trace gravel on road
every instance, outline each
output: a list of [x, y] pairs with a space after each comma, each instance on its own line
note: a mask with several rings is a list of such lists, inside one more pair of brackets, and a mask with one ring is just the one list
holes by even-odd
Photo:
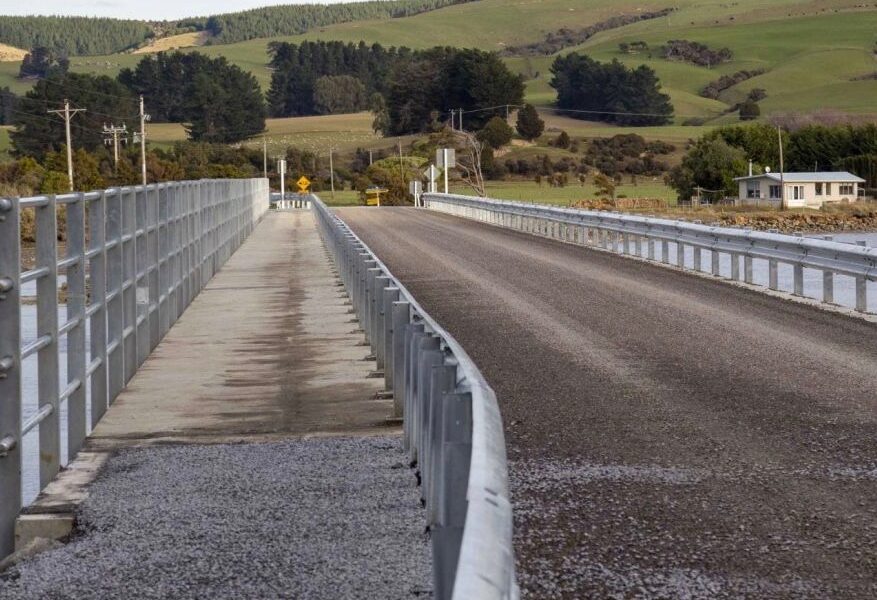
[[429, 312], [463, 345], [497, 393], [506, 431], [515, 518], [517, 568], [524, 598], [877, 598], [877, 325], [665, 268], [428, 211], [404, 208], [356, 208], [337, 211]]
[[0, 574], [0, 599], [33, 599], [275, 599], [406, 599], [431, 597], [431, 557], [415, 478], [407, 467], [398, 436], [352, 438], [326, 438], [234, 445], [184, 445], [126, 449], [112, 457], [79, 510], [75, 537], [70, 543], [39, 555]]

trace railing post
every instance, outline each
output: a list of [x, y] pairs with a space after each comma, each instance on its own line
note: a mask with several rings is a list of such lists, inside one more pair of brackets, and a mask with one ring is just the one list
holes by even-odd
[[38, 405], [40, 410], [47, 409], [52, 411], [39, 423], [39, 443], [40, 485], [41, 489], [50, 483], [59, 470], [61, 445], [60, 433], [58, 328], [57, 245], [57, 212], [56, 197], [50, 196], [46, 205], [36, 208], [36, 267], [48, 269], [48, 274], [37, 279], [37, 336], [49, 336], [51, 341], [38, 351]]
[[14, 549], [14, 523], [21, 507], [22, 488], [21, 465], [21, 401], [22, 381], [21, 377], [20, 298], [20, 216], [17, 198], [0, 198], [0, 557], [10, 554]]
[[439, 351], [439, 363], [431, 369], [426, 436], [426, 457], [425, 464], [422, 469], [422, 479], [424, 483], [428, 526], [433, 527], [439, 523], [439, 501], [443, 487], [441, 476], [441, 466], [443, 451], [444, 420], [443, 413], [444, 395], [454, 392], [456, 384], [456, 366], [444, 364], [444, 355]]
[[67, 204], [67, 244], [66, 255], [68, 259], [76, 258], [76, 263], [67, 267], [67, 304], [66, 317], [68, 322], [76, 320], [76, 325], [67, 331], [67, 385], [78, 385], [67, 397], [67, 452], [68, 460], [72, 460], [81, 447], [87, 434], [86, 401], [86, 364], [87, 358], [86, 333], [86, 294], [85, 225], [85, 196], [79, 193], [77, 200]]
[[804, 296], [804, 288], [803, 265], [799, 264], [793, 264], [793, 294], [797, 296]]
[[405, 406], [405, 352], [406, 330], [411, 318], [410, 313], [410, 304], [406, 301], [397, 301], [392, 304], [392, 382], [394, 405], [394, 417], [402, 418]]
[[446, 600], [451, 598], [458, 565], [467, 505], [467, 495], [469, 468], [471, 463], [472, 395], [468, 393], [449, 393], [444, 395], [442, 405], [443, 428], [440, 473], [439, 477], [443, 482], [438, 504], [438, 525], [432, 528], [430, 536], [433, 550], [433, 564], [435, 599]]
[[107, 281], [106, 215], [107, 209], [106, 192], [102, 192], [99, 198], [89, 203], [89, 229], [90, 233], [89, 248], [93, 254], [89, 262], [89, 278], [91, 286], [91, 305], [94, 309], [89, 320], [90, 336], [91, 363], [88, 368], [91, 372], [90, 381], [91, 428], [93, 428], [104, 414], [109, 403], [107, 380]]
[[119, 188], [106, 198], [106, 234], [108, 243], [112, 243], [112, 247], [107, 249], [107, 330], [108, 334], [107, 361], [108, 385], [109, 389], [108, 399], [111, 404], [124, 387], [124, 362], [123, 339], [124, 321], [123, 288], [122, 214], [121, 201], [123, 190]]
[[154, 185], [146, 188], [146, 221], [147, 233], [146, 237], [147, 255], [146, 261], [148, 272], [147, 280], [148, 304], [146, 314], [150, 341], [149, 352], [151, 353], [161, 340], [160, 305], [160, 293], [159, 212], [159, 189]]
[[122, 198], [122, 230], [125, 238], [122, 244], [123, 252], [123, 294], [124, 318], [123, 341], [124, 367], [124, 381], [126, 385], [134, 375], [138, 366], [137, 361], [137, 330], [136, 326], [137, 314], [136, 281], [136, 233], [135, 208], [136, 192], [131, 188], [126, 188]]
[[778, 290], [778, 263], [776, 259], [768, 259], [769, 289], [774, 290]]
[[399, 288], [388, 286], [383, 289], [383, 300], [382, 304], [384, 329], [382, 337], [383, 344], [384, 376], [385, 389], [389, 390], [393, 389], [393, 376], [394, 354], [393, 338], [394, 334], [394, 320], [393, 307], [394, 303], [398, 301], [400, 292]]
[[867, 279], [863, 276], [857, 276], [855, 279], [856, 311], [865, 313], [867, 310]]
[[404, 420], [403, 425], [405, 448], [409, 454], [409, 458], [412, 462], [417, 459], [416, 432], [416, 406], [415, 399], [417, 392], [417, 382], [416, 378], [417, 364], [417, 345], [424, 334], [424, 324], [417, 322], [411, 322], [405, 327], [404, 340], [404, 357], [401, 363], [404, 370], [404, 384], [402, 388], [404, 392]]
[[135, 325], [137, 333], [136, 364], [138, 368], [146, 359], [154, 346], [151, 339], [150, 315], [149, 256], [149, 195], [147, 186], [138, 186], [135, 191], [135, 234], [136, 238], [135, 273], [134, 283], [136, 300]]
[[375, 336], [374, 353], [376, 357], [376, 365], [378, 370], [384, 370], [386, 366], [387, 358], [385, 354], [385, 347], [386, 331], [388, 327], [390, 319], [385, 312], [385, 296], [386, 290], [390, 284], [390, 278], [384, 275], [378, 275], [374, 280], [375, 298], [374, 305], [375, 325]]

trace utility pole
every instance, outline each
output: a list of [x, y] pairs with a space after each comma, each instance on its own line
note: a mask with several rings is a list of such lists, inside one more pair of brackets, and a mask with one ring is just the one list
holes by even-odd
[[456, 112], [455, 108], [450, 110], [451, 122], [451, 127], [452, 131], [456, 129], [456, 125], [455, 120], [456, 116]]
[[263, 177], [267, 179], [268, 175], [267, 168], [267, 138], [263, 134]]
[[147, 186], [146, 154], [146, 136], [145, 123], [151, 119], [150, 115], [146, 114], [144, 108], [144, 100], [142, 95], [140, 95], [139, 102], [140, 131], [141, 157], [141, 162], [142, 184]]
[[463, 126], [463, 109], [459, 107], [458, 111], [459, 115], [459, 131], [464, 131]]
[[401, 139], [398, 143], [398, 148], [400, 168], [400, 175], [404, 183], [405, 176], [402, 153], [402, 144]]
[[331, 197], [334, 202], [335, 199], [334, 177], [333, 154], [333, 150], [331, 146], [329, 149], [330, 177], [330, 183]]
[[369, 165], [370, 167], [373, 163], [373, 151], [371, 150], [369, 150]]
[[[105, 136], [105, 144], [112, 142], [114, 154], [114, 168], [117, 170], [119, 158], [119, 147], [120, 135], [127, 135], [127, 126], [123, 124], [121, 127], [113, 125], [108, 126], [104, 123], [103, 128], [103, 132]], [[127, 143], [127, 137], [123, 137], [122, 141]]]
[[781, 210], [786, 208], [786, 202], [784, 180], [783, 146], [781, 129], [778, 125], [777, 129], [778, 135], [780, 168], [781, 206]]
[[80, 112], [86, 112], [86, 109], [70, 109], [69, 100], [64, 99], [64, 110], [49, 110], [48, 113], [59, 115], [65, 122], [66, 143], [67, 153], [67, 160], [69, 187], [70, 191], [74, 191], [74, 187], [72, 155], [72, 147], [70, 123], [73, 116]]

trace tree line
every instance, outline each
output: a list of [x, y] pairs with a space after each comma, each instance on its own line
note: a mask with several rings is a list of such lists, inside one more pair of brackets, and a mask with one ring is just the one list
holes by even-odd
[[[183, 122], [191, 140], [204, 142], [231, 143], [251, 137], [265, 130], [265, 109], [261, 91], [254, 76], [227, 62], [225, 58], [210, 58], [201, 54], [176, 52], [146, 56], [133, 70], [125, 69], [115, 78], [55, 70], [38, 82], [25, 96], [14, 99], [11, 139], [16, 154], [41, 159], [49, 153], [58, 151], [65, 142], [64, 122], [47, 111], [61, 108], [65, 99], [74, 107], [87, 109], [72, 119], [71, 127], [77, 148], [93, 152], [104, 144], [103, 124], [126, 125], [131, 133], [139, 128], [138, 94], [142, 94], [154, 122]], [[0, 93], [0, 101], [7, 96]]]
[[386, 1], [353, 2], [333, 4], [314, 4], [265, 7], [240, 12], [210, 16], [205, 23], [205, 28], [213, 37], [212, 43], [232, 43], [257, 38], [301, 34], [313, 28], [345, 22], [405, 17], [457, 4], [465, 3], [473, 0], [404, 0]]
[[[269, 69], [273, 72], [267, 99], [270, 115], [277, 117], [302, 116], [324, 113], [320, 105], [326, 105], [328, 98], [317, 98], [318, 82], [324, 78], [354, 78], [362, 87], [360, 94], [369, 99], [374, 93], [386, 94], [389, 74], [397, 63], [410, 57], [413, 52], [407, 48], [385, 48], [379, 44], [368, 45], [363, 42], [357, 44], [334, 41], [306, 41], [299, 44], [276, 42], [269, 43]], [[323, 81], [321, 85], [323, 96], [332, 86]], [[334, 95], [339, 96], [345, 91], [341, 87]], [[336, 84], [346, 80], [336, 79]]]
[[370, 108], [376, 113], [375, 129], [391, 136], [419, 132], [440, 127], [449, 110], [461, 108], [469, 112], [465, 125], [468, 130], [480, 129], [491, 117], [505, 113], [505, 105], [517, 105], [523, 101], [523, 78], [510, 72], [498, 55], [478, 50], [443, 47], [417, 51], [406, 48], [385, 48], [378, 44], [331, 42], [318, 41], [299, 44], [275, 43], [270, 44], [272, 79], [268, 97], [269, 114], [278, 117], [310, 115]]
[[157, 33], [190, 30], [207, 30], [212, 37], [209, 43], [227, 44], [256, 38], [302, 34], [310, 29], [351, 21], [405, 17], [473, 0], [373, 0], [324, 5], [314, 4], [275, 6], [198, 18], [189, 18], [176, 21], [153, 22], [107, 18], [62, 16], [0, 16], [0, 42], [20, 48], [46, 47], [63, 56], [78, 56], [111, 54], [138, 47]]
[[[233, 148], [226, 145], [188, 142], [179, 142], [169, 149], [153, 148], [148, 151], [146, 161], [148, 180], [156, 182], [208, 178], [247, 178], [260, 176], [262, 172], [262, 151], [256, 148]], [[66, 169], [66, 149], [62, 146], [58, 150], [49, 152], [37, 159], [28, 155], [0, 164], [0, 194], [23, 196], [67, 192], [69, 186]], [[75, 189], [86, 191], [126, 185], [139, 185], [141, 181], [139, 148], [123, 148], [117, 165], [114, 160], [112, 150], [101, 145], [91, 150], [79, 147], [73, 152]]]
[[[742, 126], [728, 126], [717, 129], [705, 135], [692, 146], [683, 158], [682, 163], [669, 172], [668, 181], [677, 191], [680, 199], [689, 199], [698, 187], [715, 191], [721, 196], [736, 196], [738, 192], [734, 178], [748, 173], [748, 161], [753, 160], [755, 173], [763, 173], [767, 167], [779, 172], [779, 145], [777, 129], [768, 124], [759, 123]], [[810, 125], [783, 134], [784, 171], [801, 172], [847, 170], [867, 180], [866, 187], [877, 188], [877, 124], [834, 126]]]
[[571, 112], [570, 116], [582, 119], [603, 121], [623, 125], [641, 126], [646, 125], [662, 125], [672, 121], [673, 110], [669, 96], [660, 91], [660, 83], [654, 71], [645, 65], [632, 69], [615, 60], [609, 63], [601, 63], [583, 54], [572, 53], [555, 58], [551, 68], [552, 77], [550, 84], [557, 92], [557, 104], [559, 108], [582, 112]]
[[130, 48], [136, 47], [152, 34], [152, 28], [144, 21], [89, 17], [67, 16], [0, 16], [0, 42], [13, 46], [26, 49], [37, 47], [45, 47], [63, 56], [112, 54]]

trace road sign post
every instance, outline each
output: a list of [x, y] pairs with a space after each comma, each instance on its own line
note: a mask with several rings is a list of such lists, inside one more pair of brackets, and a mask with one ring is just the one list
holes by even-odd
[[436, 193], [436, 180], [438, 175], [438, 171], [435, 165], [431, 165], [424, 171], [424, 175], [427, 179], [429, 183], [428, 188], [429, 193]]
[[409, 192], [413, 195], [414, 199], [414, 203], [415, 207], [420, 207], [420, 199], [422, 192], [422, 182], [418, 180], [414, 180], [409, 182]]
[[448, 187], [448, 169], [455, 167], [455, 149], [441, 148], [436, 150], [436, 164], [443, 169], [444, 183], [444, 193], [447, 194], [449, 190]]

